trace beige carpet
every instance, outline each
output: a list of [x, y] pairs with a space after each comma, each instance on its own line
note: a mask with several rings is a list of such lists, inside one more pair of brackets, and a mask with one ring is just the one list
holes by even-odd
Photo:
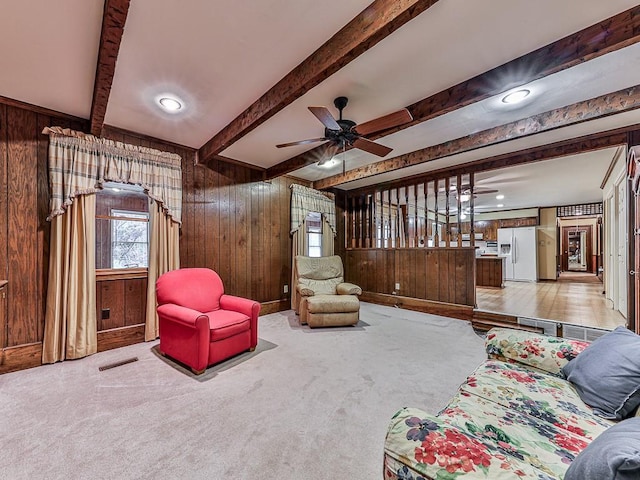
[[[259, 318], [259, 349], [211, 369], [198, 378], [154, 353], [156, 342], [131, 346], [76, 360], [0, 376], [0, 477], [10, 479], [329, 479], [381, 479], [384, 435], [391, 416], [402, 406], [417, 406], [434, 413], [444, 406], [466, 376], [485, 358], [482, 341], [465, 322], [393, 308], [362, 304], [361, 322], [355, 327], [314, 330], [299, 326], [291, 310]], [[100, 372], [97, 367], [135, 356], [139, 361]]]

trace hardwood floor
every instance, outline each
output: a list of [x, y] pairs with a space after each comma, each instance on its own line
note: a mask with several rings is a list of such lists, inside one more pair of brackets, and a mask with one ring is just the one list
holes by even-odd
[[503, 289], [480, 287], [476, 288], [477, 309], [493, 312], [504, 313], [542, 319], [546, 319], [580, 325], [609, 329], [613, 329], [620, 325], [626, 325], [626, 319], [617, 311], [612, 309], [612, 305], [602, 293], [603, 285], [593, 274], [588, 274], [588, 279], [584, 274], [572, 273], [568, 274], [563, 273], [560, 281], [535, 283], [507, 281]]

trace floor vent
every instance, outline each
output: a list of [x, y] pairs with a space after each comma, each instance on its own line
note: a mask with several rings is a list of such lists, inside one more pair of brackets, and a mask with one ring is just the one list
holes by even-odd
[[138, 357], [133, 357], [128, 359], [116, 362], [102, 366], [99, 367], [99, 371], [102, 371], [114, 368], [131, 363], [138, 361]]
[[546, 320], [542, 320], [530, 318], [522, 317], [518, 317], [518, 324], [526, 326], [541, 328], [545, 335], [556, 336], [557, 334], [557, 322]]
[[579, 325], [563, 324], [563, 337], [570, 339], [583, 341], [587, 341], [591, 342], [609, 332], [609, 330], [580, 326]]

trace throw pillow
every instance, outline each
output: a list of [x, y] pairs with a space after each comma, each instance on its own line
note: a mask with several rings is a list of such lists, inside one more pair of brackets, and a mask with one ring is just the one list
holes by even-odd
[[640, 478], [640, 418], [635, 417], [623, 421], [609, 428], [589, 444], [574, 460], [569, 467], [563, 480], [630, 480]]
[[620, 420], [630, 415], [640, 404], [640, 337], [624, 327], [618, 327], [595, 341], [573, 360], [566, 364], [562, 370], [567, 379], [574, 385], [580, 397], [587, 405], [591, 406], [596, 414], [604, 418]]

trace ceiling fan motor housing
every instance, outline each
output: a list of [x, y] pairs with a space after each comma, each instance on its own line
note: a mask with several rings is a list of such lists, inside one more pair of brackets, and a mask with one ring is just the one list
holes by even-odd
[[325, 127], [325, 137], [335, 142], [341, 146], [346, 143], [348, 145], [352, 145], [354, 141], [358, 138], [357, 134], [353, 132], [353, 129], [356, 125], [356, 123], [350, 120], [341, 119], [336, 121], [340, 126], [342, 130], [332, 130]]

